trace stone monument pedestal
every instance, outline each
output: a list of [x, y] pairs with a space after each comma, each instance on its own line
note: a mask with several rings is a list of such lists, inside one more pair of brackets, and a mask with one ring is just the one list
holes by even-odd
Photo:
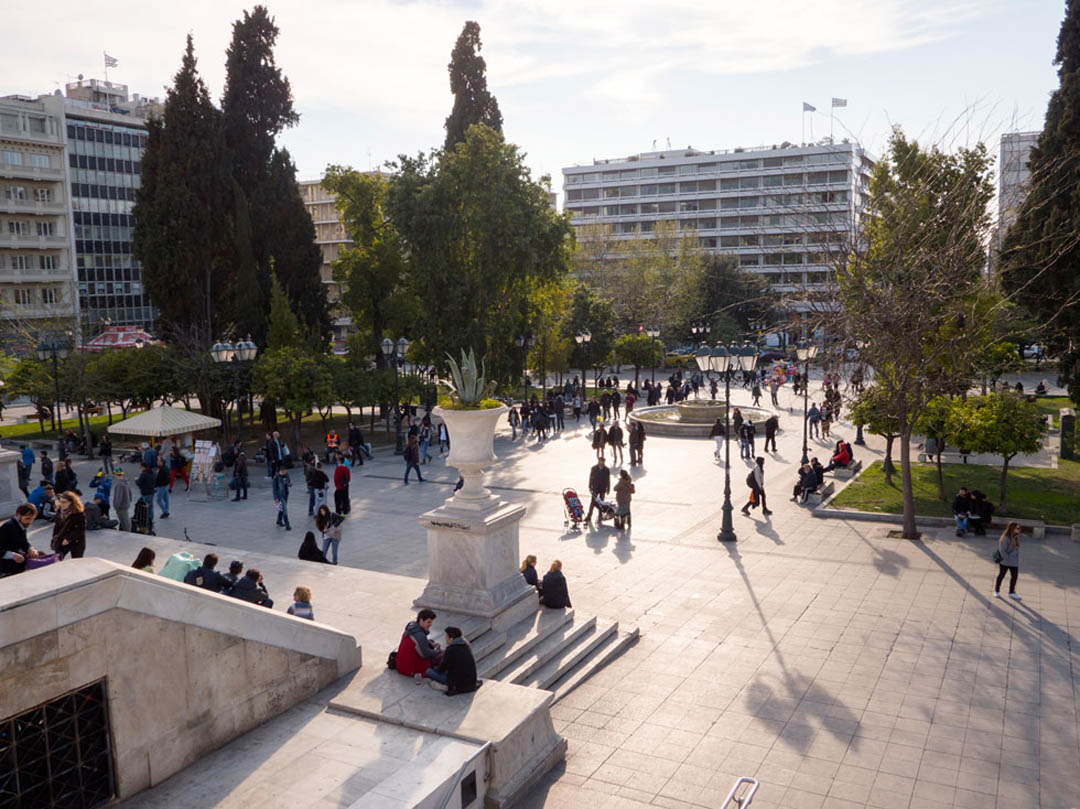
[[524, 506], [505, 503], [492, 495], [482, 501], [451, 498], [441, 506], [418, 517], [427, 532], [428, 542], [429, 574], [425, 590], [414, 602], [417, 607], [481, 617], [491, 621], [493, 630], [501, 631], [535, 613], [537, 608], [536, 591], [526, 583], [519, 570], [519, 524], [526, 511]]
[[[18, 486], [18, 462], [20, 458], [20, 452], [11, 450], [0, 450], [0, 519], [5, 520], [14, 514], [15, 508], [26, 500]], [[37, 485], [32, 475], [29, 488], [33, 489]]]

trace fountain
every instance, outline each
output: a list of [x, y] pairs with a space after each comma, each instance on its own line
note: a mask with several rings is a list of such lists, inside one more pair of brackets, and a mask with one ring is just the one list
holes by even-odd
[[[689, 438], [708, 437], [716, 418], [724, 419], [725, 407], [723, 400], [696, 400], [692, 399], [670, 405], [636, 408], [629, 415], [630, 421], [640, 421], [645, 424], [647, 435], [656, 435]], [[733, 405], [733, 410], [737, 407], [745, 419], [752, 420], [758, 427], [758, 436], [764, 436], [763, 422], [773, 415], [781, 416], [779, 412], [760, 407]]]

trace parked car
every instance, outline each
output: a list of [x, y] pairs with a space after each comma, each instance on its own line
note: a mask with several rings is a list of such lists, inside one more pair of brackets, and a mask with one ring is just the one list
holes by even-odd
[[1024, 348], [1023, 355], [1024, 359], [1045, 359], [1045, 347], [1040, 345], [1032, 345]]
[[788, 353], [782, 349], [776, 348], [766, 348], [761, 351], [758, 358], [759, 362], [773, 362], [788, 359]]

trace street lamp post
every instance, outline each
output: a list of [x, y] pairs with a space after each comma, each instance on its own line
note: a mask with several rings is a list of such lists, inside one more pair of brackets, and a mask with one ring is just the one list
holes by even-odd
[[400, 409], [400, 399], [398, 370], [403, 362], [409, 346], [409, 341], [402, 336], [396, 343], [388, 338], [384, 339], [381, 344], [383, 352], [389, 362], [393, 365], [395, 372], [395, 396], [394, 415], [396, 424], [395, 455], [404, 455], [404, 444], [402, 428], [402, 415]]
[[592, 336], [590, 331], [586, 329], [576, 334], [574, 338], [576, 343], [583, 346], [582, 401], [587, 400], [587, 369], [588, 363], [589, 345]]
[[[856, 424], [857, 431], [854, 443], [857, 445], [865, 445], [863, 430], [864, 426], [861, 421]], [[858, 358], [861, 369], [862, 351], [866, 346], [866, 341], [857, 341], [857, 346], [859, 353]]]
[[[660, 334], [660, 329], [656, 326], [650, 326], [645, 329], [646, 334], [655, 342]], [[650, 363], [652, 367], [651, 372], [651, 384], [655, 386], [655, 368], [656, 362]]]
[[522, 350], [522, 371], [524, 386], [524, 401], [526, 404], [529, 400], [528, 394], [529, 386], [529, 380], [527, 372], [527, 355], [529, 350], [534, 346], [536, 341], [535, 336], [531, 334], [519, 335], [515, 340], [515, 345]]
[[[242, 432], [242, 403], [240, 378], [242, 367], [255, 359], [258, 349], [249, 336], [244, 340], [240, 340], [234, 345], [228, 341], [215, 343], [210, 350], [211, 356], [214, 362], [220, 364], [227, 363], [231, 365], [233, 376], [233, 386], [236, 399], [237, 431], [236, 438], [240, 441]], [[227, 411], [226, 413], [226, 430], [228, 426]]]
[[39, 359], [44, 362], [51, 356], [53, 368], [55, 398], [54, 403], [54, 409], [57, 427], [58, 449], [61, 459], [66, 454], [63, 449], [62, 421], [60, 415], [59, 364], [59, 360], [67, 357], [71, 349], [67, 342], [54, 339], [52, 342], [42, 342], [37, 348], [36, 352]]
[[798, 361], [804, 363], [806, 378], [803, 386], [804, 412], [803, 449], [801, 463], [805, 464], [809, 462], [808, 451], [808, 425], [807, 416], [809, 380], [809, 363], [818, 354], [818, 345], [806, 341], [799, 343], [796, 349], [796, 354]]

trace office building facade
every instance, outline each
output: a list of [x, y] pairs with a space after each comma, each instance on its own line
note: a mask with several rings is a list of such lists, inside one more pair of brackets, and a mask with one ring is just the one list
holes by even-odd
[[20, 96], [0, 97], [0, 327], [5, 348], [27, 350], [39, 341], [72, 328], [75, 322], [74, 263], [71, 242], [71, 204], [66, 178], [65, 135], [62, 103], [54, 97], [35, 100]]
[[348, 236], [336, 206], [336, 195], [324, 188], [319, 180], [299, 181], [301, 196], [314, 224], [316, 242], [322, 254], [320, 273], [331, 308], [333, 328], [333, 342], [335, 353], [345, 352], [345, 340], [353, 328], [351, 315], [338, 303], [341, 294], [340, 285], [333, 280], [332, 264], [344, 250], [351, 248], [354, 243]]
[[874, 159], [862, 148], [850, 143], [833, 144], [826, 141], [816, 145], [710, 151], [692, 149], [651, 152], [563, 169], [565, 204], [580, 239], [603, 237], [618, 241], [650, 238], [664, 221], [682, 235], [690, 235], [706, 251], [731, 254], [743, 269], [764, 275], [778, 293], [792, 293], [792, 298], [829, 286], [831, 263], [858, 232], [861, 213], [866, 200]]
[[1042, 132], [1026, 132], [1005, 133], [1000, 138], [1000, 149], [998, 193], [998, 215], [997, 232], [999, 249], [1009, 227], [1015, 222], [1020, 208], [1030, 186], [1031, 175], [1029, 165], [1030, 153]]

